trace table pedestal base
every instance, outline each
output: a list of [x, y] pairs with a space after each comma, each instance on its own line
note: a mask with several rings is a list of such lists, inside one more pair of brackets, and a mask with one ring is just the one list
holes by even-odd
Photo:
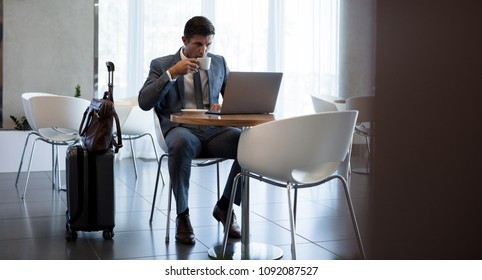
[[227, 244], [226, 254], [223, 258], [222, 253], [223, 245], [219, 245], [209, 249], [208, 254], [211, 259], [220, 260], [243, 260], [247, 259], [252, 260], [277, 260], [283, 257], [283, 251], [279, 248], [275, 246], [266, 244], [258, 243], [251, 243], [249, 246], [249, 256], [246, 257], [242, 256], [241, 243], [239, 242], [237, 243], [231, 243]]

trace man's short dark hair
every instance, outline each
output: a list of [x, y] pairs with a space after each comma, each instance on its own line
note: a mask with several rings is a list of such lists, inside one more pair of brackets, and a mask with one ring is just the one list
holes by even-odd
[[190, 39], [195, 35], [207, 36], [216, 34], [215, 33], [215, 29], [213, 25], [210, 20], [205, 17], [201, 16], [196, 16], [192, 18], [186, 23], [184, 30], [184, 37], [189, 40]]

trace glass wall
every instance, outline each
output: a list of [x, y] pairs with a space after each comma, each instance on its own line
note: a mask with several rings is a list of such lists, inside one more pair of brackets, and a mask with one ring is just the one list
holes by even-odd
[[107, 81], [107, 72], [104, 61], [113, 61], [116, 66], [114, 85], [117, 98], [137, 95], [148, 73], [150, 61], [157, 57], [175, 53], [182, 45], [182, 36], [185, 22], [195, 15], [205, 15], [215, 24], [216, 33], [211, 52], [225, 56], [230, 69], [234, 71], [278, 71], [284, 73], [283, 81], [277, 106], [277, 114], [281, 117], [294, 116], [313, 112], [310, 96], [324, 94], [337, 96], [338, 62], [338, 30], [339, 0], [225, 0], [221, 1], [207, 0], [160, 1], [155, 0], [99, 0], [99, 29], [98, 33], [99, 81], [99, 92], [104, 92]]

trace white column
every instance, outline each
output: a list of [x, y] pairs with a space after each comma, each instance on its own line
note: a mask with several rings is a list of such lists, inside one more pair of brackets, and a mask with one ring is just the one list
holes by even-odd
[[375, 43], [375, 8], [376, 0], [340, 0], [340, 20], [339, 81], [339, 96], [345, 98], [362, 95], [374, 95]]

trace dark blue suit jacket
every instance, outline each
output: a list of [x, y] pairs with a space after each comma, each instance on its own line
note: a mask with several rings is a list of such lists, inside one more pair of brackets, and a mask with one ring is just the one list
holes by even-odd
[[[181, 60], [180, 50], [175, 54], [166, 56], [155, 59], [151, 61], [149, 74], [143, 86], [140, 90], [138, 98], [140, 108], [147, 111], [154, 108], [159, 118], [162, 130], [164, 134], [173, 127], [179, 125], [170, 121], [170, 114], [180, 112], [183, 107], [184, 101], [184, 77], [180, 76], [174, 81], [170, 80], [166, 72], [171, 67]], [[229, 70], [224, 57], [209, 53], [207, 54], [211, 59], [211, 65], [208, 71], [208, 76], [210, 92], [210, 106], [219, 102], [219, 94], [223, 95], [229, 73]]]

